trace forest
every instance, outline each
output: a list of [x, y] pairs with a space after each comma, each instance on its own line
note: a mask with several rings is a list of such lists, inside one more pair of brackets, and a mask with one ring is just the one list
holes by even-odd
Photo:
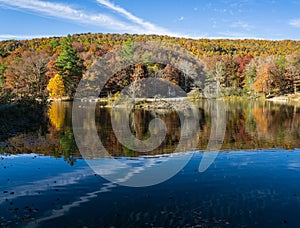
[[[129, 50], [134, 43], [149, 41], [158, 41], [162, 43], [181, 47], [204, 63], [206, 75], [205, 82], [218, 81], [224, 96], [270, 97], [300, 92], [300, 41], [288, 40], [279, 41], [246, 39], [242, 40], [218, 39], [192, 39], [153, 35], [109, 34], [89, 34], [78, 34], [61, 37], [42, 38], [29, 40], [9, 40], [0, 42], [0, 103], [11, 103], [35, 100], [46, 101], [49, 97], [54, 99], [65, 97], [72, 99], [79, 82], [87, 70], [95, 60], [117, 47], [122, 46]], [[101, 96], [105, 97], [116, 94], [136, 79], [135, 74], [141, 78], [153, 77], [158, 71], [160, 79], [170, 81], [182, 87], [187, 93], [197, 89], [201, 94], [201, 88], [195, 88], [192, 83], [183, 85], [181, 81], [183, 73], [169, 65], [164, 65], [157, 63], [140, 63], [131, 66], [114, 75], [106, 84], [105, 91]]]

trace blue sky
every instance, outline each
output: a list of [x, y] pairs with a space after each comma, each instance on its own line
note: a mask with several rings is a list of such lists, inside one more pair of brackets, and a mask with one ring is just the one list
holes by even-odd
[[181, 0], [147, 0], [75, 0], [71, 1], [55, 0], [0, 0], [0, 40], [11, 39], [21, 39], [45, 36], [62, 35], [91, 32], [116, 33], [159, 34], [197, 38], [247, 38], [270, 39], [291, 39], [300, 40], [300, 1], [296, 0]]

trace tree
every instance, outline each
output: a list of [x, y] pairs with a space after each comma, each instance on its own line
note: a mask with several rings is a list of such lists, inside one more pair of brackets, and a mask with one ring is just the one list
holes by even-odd
[[216, 94], [219, 95], [220, 93], [220, 81], [223, 79], [225, 71], [224, 73], [224, 66], [220, 61], [216, 63], [215, 73], [216, 87]]
[[131, 62], [133, 60], [134, 50], [135, 52], [135, 47], [134, 40], [131, 38], [129, 38], [124, 44], [122, 47], [121, 53], [121, 57], [122, 56], [124, 60]]
[[247, 65], [250, 63], [253, 58], [251, 55], [247, 55], [245, 56], [241, 56], [243, 57], [239, 56], [237, 59], [237, 61], [239, 65], [238, 71], [239, 77], [239, 85], [237, 86], [242, 87], [245, 85], [246, 69]]
[[82, 69], [80, 67], [79, 62], [80, 60], [76, 53], [73, 49], [72, 44], [72, 37], [69, 35], [63, 40], [62, 45], [62, 50], [56, 61], [56, 66], [57, 68], [63, 76], [72, 76], [79, 75], [82, 73]]
[[5, 64], [0, 64], [0, 94], [2, 91], [2, 89], [5, 85], [5, 80], [4, 73], [7, 67], [7, 65]]
[[64, 83], [62, 76], [58, 74], [57, 74], [52, 78], [51, 78], [47, 87], [48, 90], [51, 98], [60, 98], [66, 94]]
[[288, 56], [287, 60], [286, 69], [285, 75], [287, 80], [289, 81], [294, 93], [296, 94], [298, 91], [300, 87], [300, 55], [294, 54], [295, 55]]
[[270, 80], [272, 92], [274, 94], [281, 94], [286, 93], [288, 86], [288, 82], [289, 81], [285, 80], [286, 64], [286, 58], [284, 57], [280, 57], [278, 58], [273, 58], [271, 61], [269, 69], [270, 75]]
[[74, 50], [73, 51], [72, 42], [73, 38], [69, 35], [63, 40], [62, 45], [62, 51], [60, 55], [58, 57], [55, 63], [55, 67], [57, 68], [59, 74], [62, 76], [66, 90], [67, 95], [72, 96], [75, 91], [75, 89], [80, 80], [82, 76], [82, 65], [81, 61]]
[[33, 98], [42, 97], [44, 96], [44, 93], [48, 80], [45, 74], [47, 70], [46, 66], [49, 58], [46, 53], [42, 52], [30, 51], [24, 51], [20, 57], [15, 57], [10, 63], [5, 70], [4, 74], [6, 81], [6, 87], [17, 97], [24, 97], [24, 96]]
[[257, 71], [255, 61], [251, 61], [245, 68], [244, 73], [245, 74], [244, 81], [244, 89], [246, 93], [251, 94], [255, 91], [254, 90], [253, 85], [257, 76]]
[[235, 58], [234, 58], [231, 56], [223, 56], [221, 62], [222, 60], [222, 65], [225, 67], [223, 68], [224, 72], [223, 82], [224, 87], [232, 87], [235, 89], [239, 87], [240, 83], [240, 81], [238, 75], [238, 71], [239, 65]]
[[49, 59], [49, 58], [45, 52], [35, 53], [29, 52], [24, 54], [23, 58], [25, 59], [25, 65], [27, 65], [27, 70], [28, 70], [27, 74], [29, 81], [31, 85], [31, 89], [32, 93], [36, 95], [38, 97], [43, 97], [44, 95], [44, 91], [48, 82], [48, 80], [45, 74], [47, 71], [47, 63]]
[[271, 86], [270, 85], [270, 77], [269, 64], [267, 63], [265, 63], [259, 71], [255, 82], [253, 85], [253, 87], [256, 92], [261, 92], [265, 94], [266, 95], [270, 95]]

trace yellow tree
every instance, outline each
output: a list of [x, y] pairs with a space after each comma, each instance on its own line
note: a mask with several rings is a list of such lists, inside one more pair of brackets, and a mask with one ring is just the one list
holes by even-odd
[[58, 74], [57, 74], [52, 78], [50, 79], [48, 84], [47, 89], [49, 92], [51, 98], [60, 98], [65, 95], [65, 88], [62, 76]]

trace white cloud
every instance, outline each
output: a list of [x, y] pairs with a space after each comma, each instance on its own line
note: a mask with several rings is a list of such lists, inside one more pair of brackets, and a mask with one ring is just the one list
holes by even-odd
[[109, 1], [107, 0], [97, 0], [98, 3], [105, 6], [110, 9], [118, 13], [123, 16], [127, 19], [143, 27], [147, 33], [164, 34], [169, 34], [169, 32], [165, 29], [155, 25], [140, 18], [134, 15], [125, 9], [119, 6], [117, 6]]
[[182, 21], [184, 20], [184, 17], [182, 16], [177, 20]]
[[28, 39], [39, 38], [48, 37], [61, 36], [59, 35], [38, 35], [40, 34], [34, 35], [20, 35], [4, 34], [0, 34], [0, 41], [3, 40], [18, 39], [16, 40]]
[[88, 24], [96, 26], [103, 27], [113, 30], [136, 33], [161, 33], [167, 34], [167, 31], [141, 19], [136, 17], [130, 13], [123, 9], [115, 6], [107, 1], [101, 0], [97, 1], [107, 5], [106, 6], [124, 15], [130, 20], [136, 24], [127, 23], [105, 14], [90, 14], [81, 10], [76, 9], [66, 4], [37, 0], [13, 0], [15, 1], [7, 0], [0, 0], [0, 6], [5, 6], [7, 7], [32, 11], [45, 15], [54, 17], [59, 18], [66, 19], [80, 23]]
[[300, 28], [300, 19], [293, 19], [295, 20], [290, 20], [289, 23], [291, 26]]
[[217, 33], [221, 36], [211, 37], [208, 38], [218, 39], [220, 38], [229, 39], [251, 39], [262, 40], [265, 38], [258, 37], [243, 33], [234, 32], [224, 31], [226, 32], [221, 32]]
[[235, 28], [241, 28], [248, 31], [249, 31], [253, 29], [255, 27], [245, 22], [241, 21], [235, 21], [237, 22], [233, 22], [230, 26], [230, 27]]

